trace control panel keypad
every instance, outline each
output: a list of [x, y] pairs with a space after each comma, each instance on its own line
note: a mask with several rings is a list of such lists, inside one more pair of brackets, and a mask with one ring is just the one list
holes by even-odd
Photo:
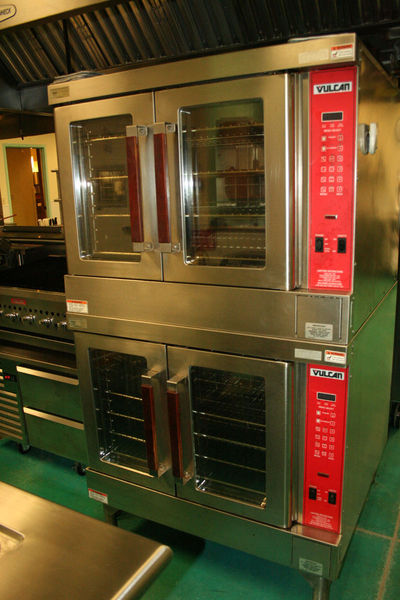
[[353, 66], [339, 69], [319, 70], [310, 73], [310, 154], [309, 267], [309, 289], [318, 289], [350, 291], [352, 283], [352, 263], [354, 192], [354, 151], [355, 129], [356, 71]]
[[306, 426], [305, 466], [304, 489], [304, 524], [338, 532], [340, 531], [340, 520], [345, 434], [345, 430], [347, 399], [347, 386], [348, 374], [347, 369], [339, 368], [326, 368], [316, 365], [309, 365], [307, 377], [307, 403]]

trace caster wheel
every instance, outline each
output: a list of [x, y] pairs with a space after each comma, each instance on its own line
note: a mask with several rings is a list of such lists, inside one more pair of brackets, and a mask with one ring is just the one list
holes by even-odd
[[32, 447], [28, 444], [29, 445], [19, 444], [18, 445], [18, 450], [21, 454], [25, 454], [29, 452], [31, 448]]
[[74, 469], [78, 475], [83, 476], [86, 474], [86, 470], [84, 466], [80, 463], [75, 463], [74, 465]]
[[397, 403], [393, 412], [393, 426], [398, 429], [399, 427], [400, 429], [400, 402], [398, 405]]

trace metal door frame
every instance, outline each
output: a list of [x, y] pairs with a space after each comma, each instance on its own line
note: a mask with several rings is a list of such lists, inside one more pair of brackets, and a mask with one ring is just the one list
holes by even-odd
[[[145, 125], [153, 120], [153, 97], [150, 92], [136, 95], [112, 99], [108, 99], [68, 106], [55, 109], [55, 117], [57, 148], [59, 157], [63, 157], [59, 165], [61, 188], [61, 193], [65, 223], [65, 232], [68, 261], [68, 270], [70, 274], [158, 280], [162, 278], [160, 253], [152, 251], [141, 253], [141, 260], [137, 262], [82, 259], [80, 255], [72, 163], [72, 155], [70, 133], [70, 126], [71, 122], [103, 118], [127, 114], [132, 115], [132, 125]], [[147, 238], [154, 239], [155, 234], [154, 177], [147, 163], [151, 141], [144, 138], [141, 142], [141, 187], [142, 191], [145, 233]], [[143, 158], [146, 158], [146, 164], [143, 164]]]
[[[83, 407], [84, 422], [88, 448], [89, 466], [97, 471], [135, 483], [155, 490], [174, 495], [174, 484], [170, 467], [170, 453], [168, 432], [165, 426], [167, 421], [165, 384], [167, 367], [165, 346], [161, 344], [129, 340], [87, 333], [76, 333], [75, 338], [77, 364]], [[162, 471], [159, 475], [141, 472], [133, 468], [106, 462], [100, 459], [100, 451], [97, 431], [96, 410], [94, 401], [89, 352], [90, 348], [131, 355], [138, 355], [147, 358], [148, 375], [159, 373], [158, 386], [154, 388], [155, 435], [157, 442], [157, 452]]]
[[[169, 377], [167, 384], [169, 390], [174, 389], [179, 397], [179, 406], [182, 449], [183, 479], [177, 482], [177, 496], [190, 501], [266, 523], [283, 527], [289, 527], [291, 523], [291, 479], [292, 433], [293, 369], [291, 363], [263, 360], [167, 346]], [[266, 387], [266, 486], [267, 499], [265, 508], [261, 508], [236, 500], [230, 499], [211, 493], [196, 490], [194, 479], [194, 456], [190, 392], [188, 383], [190, 366], [194, 365], [199, 366], [261, 376], [265, 377]], [[272, 394], [273, 400], [269, 401]]]
[[[171, 233], [172, 253], [163, 253], [164, 277], [165, 281], [217, 284], [289, 290], [294, 287], [293, 258], [295, 245], [293, 195], [294, 176], [293, 143], [294, 132], [293, 125], [294, 81], [292, 75], [280, 74], [238, 79], [155, 92], [156, 121], [177, 123], [180, 108], [184, 106], [260, 98], [264, 101], [264, 150], [265, 172], [266, 218], [266, 265], [263, 269], [202, 266], [192, 266], [184, 263], [181, 251], [175, 251], [185, 245], [184, 236], [182, 185], [182, 167], [182, 151], [178, 144], [179, 132], [167, 134]], [[179, 164], [177, 160], [179, 151]]]

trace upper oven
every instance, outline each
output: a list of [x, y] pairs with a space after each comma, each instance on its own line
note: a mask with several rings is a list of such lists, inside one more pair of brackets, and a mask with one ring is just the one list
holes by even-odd
[[278, 289], [294, 288], [293, 127], [293, 81], [290, 75], [282, 74], [232, 80], [83, 103], [56, 109], [56, 128], [59, 155], [67, 158], [61, 162], [60, 170], [70, 274], [200, 283]]

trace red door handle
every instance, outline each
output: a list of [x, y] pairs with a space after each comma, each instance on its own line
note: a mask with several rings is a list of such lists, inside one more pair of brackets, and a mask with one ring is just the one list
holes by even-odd
[[158, 458], [157, 447], [156, 426], [154, 396], [154, 390], [152, 386], [148, 384], [141, 384], [141, 390], [143, 406], [144, 419], [145, 439], [148, 468], [153, 472], [158, 472]]
[[166, 133], [154, 133], [154, 162], [155, 174], [156, 196], [157, 217], [158, 237], [159, 244], [169, 244], [171, 241], [169, 213], [169, 202], [167, 180], [167, 158]]
[[179, 393], [174, 391], [168, 390], [167, 393], [167, 398], [168, 414], [171, 448], [172, 469], [173, 474], [176, 478], [183, 479], [184, 474], [183, 469], [182, 441], [179, 414], [180, 416]]
[[143, 216], [142, 200], [141, 191], [140, 162], [139, 144], [137, 135], [128, 135], [126, 139], [127, 162], [128, 174], [129, 204], [130, 209], [131, 231], [132, 243], [144, 243]]

